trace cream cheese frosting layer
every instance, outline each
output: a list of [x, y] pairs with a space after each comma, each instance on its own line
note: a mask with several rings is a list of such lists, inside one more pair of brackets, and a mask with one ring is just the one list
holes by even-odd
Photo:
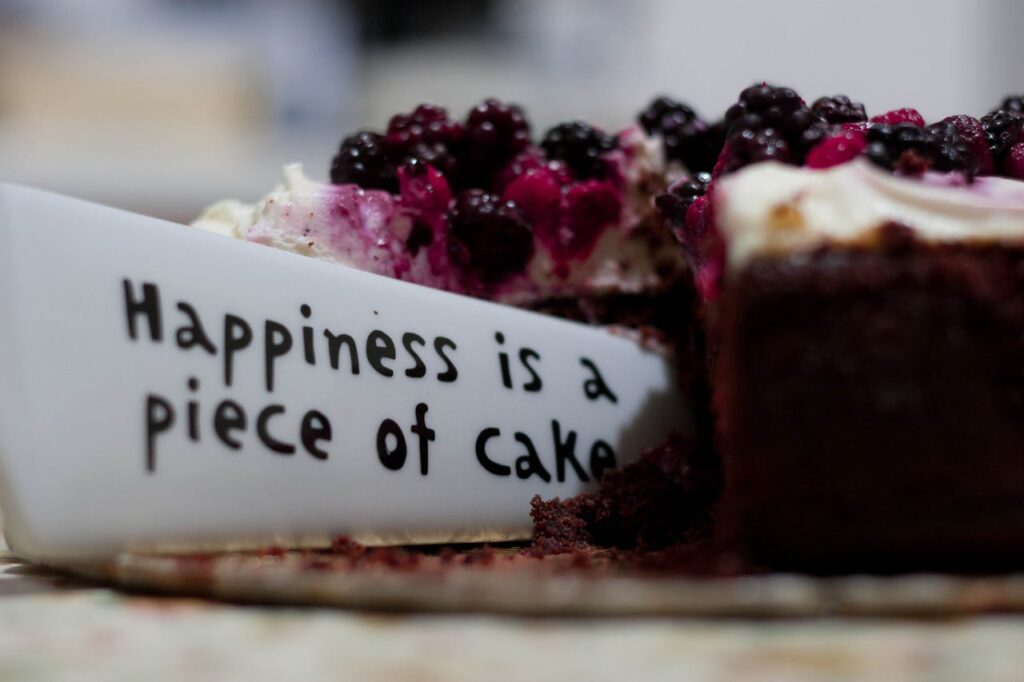
[[912, 230], [919, 239], [928, 242], [1024, 242], [1024, 182], [1002, 178], [984, 177], [967, 184], [961, 176], [927, 173], [921, 178], [898, 178], [862, 159], [821, 171], [770, 162], [754, 165], [719, 180], [713, 197], [716, 225], [726, 245], [727, 268], [740, 268], [753, 258], [810, 250], [828, 244], [851, 245], [870, 244], [883, 226], [896, 222]]

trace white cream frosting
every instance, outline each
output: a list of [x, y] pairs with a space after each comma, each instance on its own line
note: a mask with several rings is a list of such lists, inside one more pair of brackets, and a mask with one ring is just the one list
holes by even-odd
[[813, 249], [826, 244], [854, 245], [870, 242], [884, 225], [895, 222], [911, 229], [920, 240], [934, 242], [977, 241], [983, 242], [1002, 241], [1024, 242], [1024, 182], [1002, 178], [979, 178], [969, 185], [955, 175], [926, 174], [924, 178], [898, 178], [862, 159], [824, 170], [807, 169], [770, 162], [753, 165], [718, 181], [714, 201], [715, 219], [727, 249], [727, 265], [731, 270], [742, 266], [752, 258]]

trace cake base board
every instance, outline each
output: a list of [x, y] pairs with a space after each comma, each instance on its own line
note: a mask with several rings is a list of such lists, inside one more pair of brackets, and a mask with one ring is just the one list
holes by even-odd
[[622, 571], [615, 558], [599, 551], [583, 558], [579, 554], [533, 558], [513, 547], [450, 555], [422, 554], [413, 565], [379, 562], [364, 564], [345, 558], [299, 552], [267, 553], [229, 553], [195, 556], [123, 554], [111, 561], [61, 568], [129, 591], [209, 598], [237, 603], [334, 607], [407, 612], [480, 612], [515, 615], [576, 616], [794, 617], [850, 616], [873, 617], [944, 617], [997, 612], [1024, 612], [1024, 573], [989, 576], [960, 576], [937, 574], [819, 577], [794, 574], [768, 574], [725, 577], [699, 577]]

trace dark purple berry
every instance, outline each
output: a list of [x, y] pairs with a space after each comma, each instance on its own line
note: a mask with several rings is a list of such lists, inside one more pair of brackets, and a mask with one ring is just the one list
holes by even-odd
[[546, 133], [541, 145], [550, 159], [559, 159], [566, 163], [577, 179], [598, 178], [604, 177], [608, 169], [607, 165], [602, 157], [605, 153], [614, 150], [617, 145], [616, 138], [581, 121], [573, 121], [557, 125]]
[[867, 121], [867, 114], [863, 104], [851, 101], [847, 95], [837, 95], [832, 97], [822, 97], [815, 101], [811, 107], [812, 111], [825, 119], [828, 123], [833, 124], [851, 123]]
[[694, 201], [707, 193], [712, 178], [709, 173], [703, 172], [672, 184], [666, 192], [656, 197], [655, 204], [658, 211], [669, 223], [673, 228], [680, 228], [684, 225], [687, 211]]
[[383, 136], [369, 131], [362, 131], [346, 137], [342, 142], [339, 150], [332, 162], [330, 173], [331, 181], [336, 184], [352, 183], [364, 188], [375, 188], [396, 192], [398, 188], [396, 169], [385, 146]]
[[402, 163], [411, 158], [416, 158], [432, 166], [445, 175], [451, 184], [457, 184], [459, 173], [458, 157], [464, 142], [464, 127], [459, 123], [449, 118], [447, 110], [441, 107], [423, 104], [407, 114], [399, 114], [392, 117], [387, 127], [386, 142], [393, 159], [398, 163]]
[[1010, 95], [1005, 98], [1002, 103], [1000, 109], [1008, 111], [1024, 113], [1024, 95]]
[[465, 271], [472, 274], [482, 283], [496, 283], [513, 274], [523, 271], [533, 253], [534, 243], [531, 226], [513, 200], [502, 201], [499, 196], [479, 190], [469, 190], [461, 193], [454, 199], [448, 213], [449, 223], [448, 248], [452, 261]]
[[794, 90], [784, 87], [776, 87], [762, 83], [745, 89], [736, 103], [728, 109], [725, 119], [728, 130], [726, 142], [727, 151], [716, 167], [720, 173], [728, 173], [751, 163], [764, 160], [774, 160], [801, 165], [809, 151], [828, 136], [829, 124], [823, 116], [809, 108]]
[[776, 161], [784, 163], [790, 163], [794, 161], [792, 150], [785, 138], [779, 131], [773, 128], [764, 129], [742, 129], [731, 134], [727, 140], [727, 152], [722, 153], [724, 157], [716, 171], [722, 174], [729, 173], [751, 164], [764, 161]]
[[724, 142], [724, 132], [721, 128], [714, 129], [698, 117], [692, 108], [678, 101], [663, 96], [655, 99], [638, 115], [638, 122], [647, 133], [661, 138], [666, 159], [679, 160], [690, 172], [710, 171]]
[[910, 123], [894, 124], [874, 124], [868, 128], [865, 153], [869, 160], [881, 167], [906, 175], [916, 175], [930, 169], [949, 170], [943, 166], [953, 165], [955, 161], [944, 147], [942, 132], [932, 128], [922, 128]]
[[468, 114], [465, 126], [465, 140], [466, 158], [471, 167], [468, 172], [476, 174], [481, 185], [486, 185], [491, 175], [530, 145], [530, 126], [521, 108], [514, 104], [506, 104], [494, 99], [487, 99], [472, 109]]
[[1001, 166], [1009, 149], [1018, 142], [1024, 128], [1024, 112], [1005, 109], [992, 112], [986, 115], [980, 120], [984, 130], [986, 142], [990, 150], [993, 161], [998, 169]]

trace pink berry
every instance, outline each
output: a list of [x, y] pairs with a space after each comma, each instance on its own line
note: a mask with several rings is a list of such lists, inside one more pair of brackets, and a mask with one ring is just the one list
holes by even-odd
[[1005, 175], [1012, 178], [1024, 180], [1024, 141], [1011, 147], [1004, 162], [1004, 169]]
[[509, 183], [501, 199], [514, 201], [532, 226], [536, 237], [550, 249], [554, 248], [557, 238], [558, 227], [560, 222], [561, 185], [558, 175], [552, 170], [542, 167], [528, 169]]
[[558, 254], [564, 258], [585, 258], [593, 248], [602, 231], [610, 225], [617, 223], [620, 217], [622, 208], [622, 194], [611, 182], [599, 180], [590, 180], [573, 184], [564, 195], [562, 202], [562, 221], [558, 236]]
[[899, 108], [871, 118], [870, 121], [873, 123], [892, 124], [907, 123], [920, 127], [924, 127], [925, 123], [924, 119], [916, 109], [910, 108]]
[[828, 168], [845, 163], [859, 156], [866, 146], [866, 135], [858, 130], [848, 129], [824, 140], [810, 151], [806, 159], [806, 165], [811, 168], [820, 169]]

